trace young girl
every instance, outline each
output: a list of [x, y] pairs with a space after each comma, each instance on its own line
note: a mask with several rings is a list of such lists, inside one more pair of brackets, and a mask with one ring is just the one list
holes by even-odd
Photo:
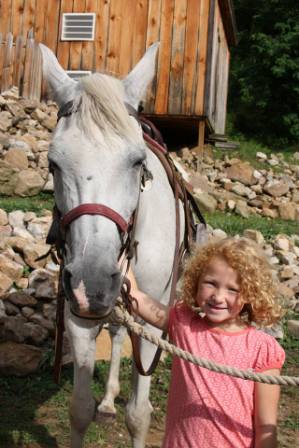
[[[149, 323], [161, 329], [168, 329], [170, 341], [179, 347], [192, 353], [196, 356], [208, 359], [220, 364], [272, 375], [278, 375], [285, 359], [284, 351], [274, 338], [255, 328], [251, 323], [266, 325], [276, 322], [281, 315], [281, 309], [275, 302], [275, 291], [270, 266], [256, 245], [249, 240], [228, 238], [217, 242], [211, 242], [197, 250], [185, 268], [181, 300], [171, 308], [159, 303], [138, 289], [133, 274], [129, 273], [132, 288], [131, 293], [134, 300], [133, 308], [136, 313]], [[162, 448], [275, 448], [277, 441], [276, 432], [279, 395], [279, 387], [240, 379], [209, 371], [175, 356], [172, 367], [172, 376], [169, 394], [165, 436]]]

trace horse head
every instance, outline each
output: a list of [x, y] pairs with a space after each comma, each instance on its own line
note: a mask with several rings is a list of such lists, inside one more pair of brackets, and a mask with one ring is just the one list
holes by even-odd
[[83, 317], [103, 317], [110, 313], [119, 294], [121, 278], [118, 262], [124, 230], [116, 220], [104, 214], [78, 213], [69, 220], [72, 210], [82, 211], [82, 204], [102, 205], [106, 210], [114, 211], [122, 223], [129, 223], [139, 198], [141, 168], [146, 159], [146, 149], [139, 123], [127, 112], [126, 103], [136, 109], [154, 75], [157, 44], [152, 45], [127, 77], [122, 81], [103, 74], [92, 74], [77, 82], [70, 78], [59, 64], [54, 54], [44, 45], [40, 44], [43, 60], [43, 70], [44, 76], [60, 109], [58, 123], [53, 135], [48, 154], [50, 171], [53, 173], [55, 202], [61, 218], [59, 228], [63, 225], [63, 256], [64, 260], [63, 281], [65, 292], [74, 313]]

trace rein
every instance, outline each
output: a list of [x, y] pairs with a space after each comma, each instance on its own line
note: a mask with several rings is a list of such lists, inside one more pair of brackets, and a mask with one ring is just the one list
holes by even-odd
[[[83, 215], [98, 215], [103, 216], [115, 223], [119, 231], [122, 242], [119, 258], [124, 254], [127, 261], [126, 273], [123, 277], [123, 283], [121, 287], [121, 295], [128, 310], [131, 310], [130, 282], [125, 276], [129, 268], [130, 261], [136, 253], [137, 242], [134, 237], [138, 214], [138, 210], [141, 188], [147, 179], [153, 177], [144, 165], [141, 170], [139, 197], [136, 209], [128, 223], [119, 213], [103, 204], [91, 203], [81, 204], [62, 215], [55, 204], [53, 211], [53, 221], [47, 237], [47, 244], [55, 245], [60, 262], [59, 282], [58, 289], [56, 319], [55, 355], [54, 366], [54, 381], [59, 384], [61, 370], [62, 350], [64, 326], [64, 298], [62, 280], [63, 260], [66, 231], [72, 222]], [[205, 227], [205, 221], [191, 193], [191, 187], [187, 185], [178, 172], [169, 156], [161, 135], [155, 126], [149, 120], [139, 116], [137, 111], [126, 103], [127, 111], [141, 124], [143, 131], [143, 137], [149, 149], [157, 156], [165, 170], [170, 184], [173, 190], [175, 202], [175, 217], [176, 221], [175, 248], [169, 303], [170, 307], [176, 300], [176, 288], [182, 259], [185, 253], [190, 253], [191, 246], [196, 232], [192, 211]], [[129, 331], [135, 363], [140, 375], [151, 376], [157, 365], [161, 356], [162, 348], [157, 349], [150, 367], [146, 371], [142, 365], [139, 346], [141, 341], [137, 335]], [[62, 106], [58, 113], [58, 120], [76, 112], [71, 101]], [[180, 244], [180, 200], [183, 204], [185, 219], [185, 234], [182, 244]], [[162, 338], [166, 339], [167, 333], [163, 331]], [[101, 319], [96, 317], [90, 319], [99, 321]], [[75, 312], [71, 309], [72, 313], [80, 318]]]

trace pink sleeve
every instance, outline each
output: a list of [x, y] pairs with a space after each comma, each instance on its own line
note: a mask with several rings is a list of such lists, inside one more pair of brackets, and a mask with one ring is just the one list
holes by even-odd
[[175, 326], [176, 328], [175, 322], [177, 319], [177, 315], [176, 317], [177, 311], [176, 313], [176, 308], [177, 307], [173, 306], [170, 308], [169, 315], [168, 328], [168, 332], [170, 340], [174, 339], [173, 338], [173, 333]]
[[256, 363], [254, 370], [257, 372], [261, 372], [272, 369], [281, 369], [284, 363], [285, 359], [285, 353], [283, 349], [273, 337], [265, 334], [265, 337], [261, 343]]

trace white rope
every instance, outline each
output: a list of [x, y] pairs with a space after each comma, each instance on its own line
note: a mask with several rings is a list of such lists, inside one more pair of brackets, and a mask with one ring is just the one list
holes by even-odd
[[299, 377], [281, 376], [275, 376], [267, 375], [249, 370], [241, 370], [236, 368], [218, 364], [206, 359], [196, 357], [190, 353], [179, 348], [160, 338], [146, 330], [143, 326], [137, 323], [134, 319], [124, 308], [118, 305], [115, 308], [109, 321], [116, 323], [125, 325], [129, 330], [133, 332], [161, 348], [165, 351], [173, 355], [181, 358], [194, 364], [212, 371], [243, 379], [262, 383], [271, 384], [293, 386], [299, 386]]

